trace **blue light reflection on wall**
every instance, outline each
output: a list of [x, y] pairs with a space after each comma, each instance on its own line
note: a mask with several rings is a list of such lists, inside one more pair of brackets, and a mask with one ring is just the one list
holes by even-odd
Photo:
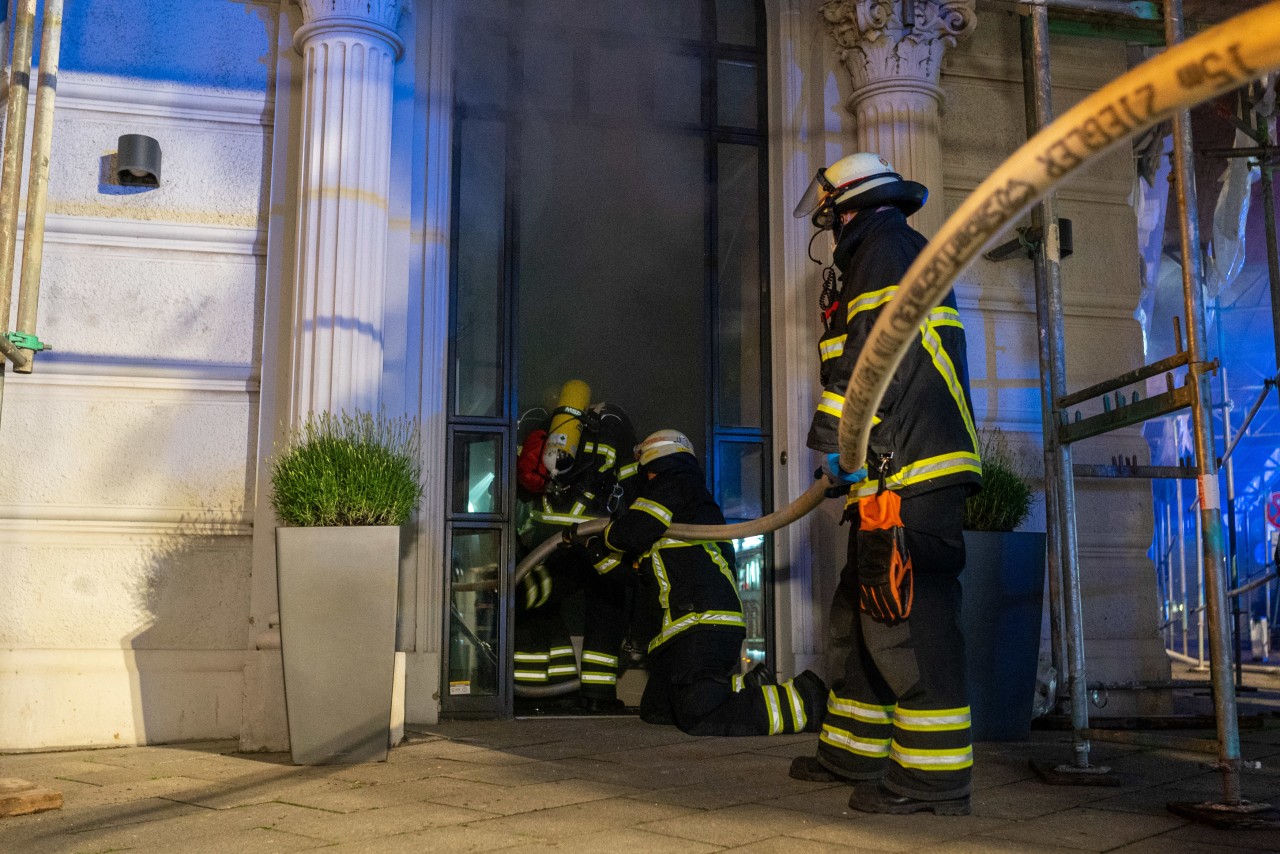
[[77, 0], [67, 5], [61, 50], [61, 67], [64, 72], [112, 76], [168, 84], [189, 84], [229, 90], [266, 91], [278, 19], [274, 3], [225, 0]]

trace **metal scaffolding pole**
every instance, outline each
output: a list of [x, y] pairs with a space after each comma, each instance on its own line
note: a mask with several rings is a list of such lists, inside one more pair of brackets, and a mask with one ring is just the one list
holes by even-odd
[[1273, 345], [1275, 357], [1275, 370], [1271, 376], [1280, 375], [1280, 252], [1277, 247], [1277, 227], [1275, 209], [1274, 176], [1274, 165], [1270, 156], [1273, 141], [1267, 120], [1255, 113], [1257, 125], [1255, 138], [1260, 137], [1265, 140], [1264, 149], [1266, 153], [1259, 158], [1260, 174], [1268, 265], [1268, 277], [1273, 329]]
[[[1050, 509], [1047, 527], [1058, 548], [1050, 550], [1051, 582], [1055, 558], [1058, 565], [1060, 607], [1073, 736], [1073, 762], [1045, 771], [1046, 775], [1067, 776], [1077, 783], [1086, 778], [1111, 784], [1107, 769], [1089, 765], [1090, 742], [1087, 736], [1089, 695], [1087, 686], [1083, 637], [1082, 601], [1075, 520], [1076, 516], [1071, 448], [1057, 435], [1060, 422], [1058, 400], [1065, 395], [1065, 336], [1060, 269], [1061, 255], [1054, 194], [1049, 193], [1039, 207], [1044, 237], [1037, 250], [1037, 309], [1039, 328], [1046, 471], [1046, 504]], [[1028, 116], [1029, 136], [1053, 120], [1052, 93], [1049, 60], [1048, 10], [1043, 6], [1033, 6], [1023, 20], [1024, 52], [1030, 47], [1030, 79], [1026, 81], [1034, 114]]]
[[[1034, 268], [1041, 385], [1043, 463], [1045, 487], [1047, 565], [1052, 666], [1057, 674], [1055, 703], [1065, 699], [1068, 673], [1063, 585], [1061, 531], [1059, 516], [1061, 469], [1052, 391], [1053, 355], [1050, 338], [1049, 278], [1060, 274], [1060, 259], [1049, 254], [1046, 240], [1037, 249]], [[1033, 61], [1031, 18], [1023, 16], [1022, 21], [1024, 92], [1028, 138], [1040, 128], [1035, 82], [1037, 78]], [[1031, 211], [1032, 225], [1043, 235], [1045, 222], [1056, 222], [1056, 194], [1051, 193]]]
[[[1217, 724], [1219, 767], [1222, 773], [1223, 801], [1229, 808], [1242, 804], [1240, 780], [1240, 749], [1235, 688], [1230, 673], [1230, 641], [1226, 619], [1228, 614], [1223, 573], [1223, 546], [1217, 464], [1209, 415], [1212, 405], [1204, 340], [1205, 314], [1200, 234], [1197, 219], [1198, 206], [1194, 178], [1194, 156], [1189, 111], [1179, 111], [1174, 118], [1174, 171], [1183, 261], [1184, 310], [1187, 327], [1189, 362], [1188, 380], [1193, 390], [1191, 407], [1198, 476], [1199, 512], [1202, 525], [1203, 551], [1213, 694]], [[1166, 42], [1173, 46], [1184, 39], [1183, 5], [1181, 0], [1166, 0], [1164, 5]]]
[[31, 373], [36, 352], [49, 348], [36, 338], [37, 312], [42, 268], [54, 113], [59, 69], [63, 11], [63, 0], [45, 0], [38, 83], [36, 98], [26, 215], [17, 314], [17, 334], [22, 337], [15, 340], [25, 357], [25, 363], [15, 363], [15, 370], [20, 373]]

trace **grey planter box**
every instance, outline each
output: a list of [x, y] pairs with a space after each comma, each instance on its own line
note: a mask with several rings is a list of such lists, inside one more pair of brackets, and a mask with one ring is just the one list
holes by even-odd
[[965, 641], [973, 737], [975, 741], [1021, 741], [1029, 736], [1035, 690], [1045, 585], [1045, 534], [1029, 532], [985, 532], [965, 531], [966, 565], [960, 577], [963, 592], [961, 625]]
[[354, 763], [385, 760], [388, 752], [393, 679], [400, 527], [276, 528], [280, 625], [287, 714], [293, 763], [301, 765]]

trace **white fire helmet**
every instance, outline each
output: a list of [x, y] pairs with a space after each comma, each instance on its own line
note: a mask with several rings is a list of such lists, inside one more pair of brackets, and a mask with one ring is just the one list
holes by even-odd
[[634, 449], [637, 461], [643, 467], [657, 459], [671, 454], [682, 453], [695, 454], [692, 442], [682, 433], [673, 429], [663, 429], [652, 433], [639, 443]]
[[838, 211], [892, 205], [897, 207], [908, 216], [919, 210], [927, 198], [927, 189], [921, 184], [903, 179], [885, 158], [875, 153], [862, 152], [849, 155], [818, 171], [793, 213], [796, 218], [809, 217], [815, 226], [821, 229], [832, 228]]

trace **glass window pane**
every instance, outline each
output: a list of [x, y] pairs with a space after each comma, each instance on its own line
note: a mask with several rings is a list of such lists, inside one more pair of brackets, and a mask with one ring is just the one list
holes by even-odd
[[726, 519], [754, 519], [762, 516], [765, 504], [763, 464], [763, 446], [755, 443], [722, 441], [718, 446], [716, 497], [723, 510]]
[[573, 49], [569, 43], [547, 39], [526, 38], [524, 45], [524, 77], [523, 81], [525, 106], [559, 112], [570, 112], [573, 104]]
[[716, 0], [716, 17], [717, 38], [720, 43], [753, 46], [757, 44], [756, 14], [757, 0]]
[[451, 585], [451, 609], [449, 618], [448, 691], [451, 696], [495, 695], [498, 690], [498, 666], [500, 613], [499, 600], [500, 550], [501, 533], [497, 530], [476, 530], [454, 529], [450, 559]]
[[706, 448], [708, 311], [705, 302], [705, 149], [701, 137], [622, 125], [590, 126], [528, 121], [520, 134], [518, 298], [519, 410], [554, 404], [559, 389], [567, 379], [580, 379], [590, 386], [593, 402], [610, 401], [622, 405], [634, 423], [648, 430], [670, 427], [684, 431], [699, 449]]
[[655, 118], [659, 121], [696, 125], [702, 122], [702, 61], [699, 57], [658, 52], [654, 57], [653, 99]]
[[719, 267], [718, 312], [718, 418], [720, 426], [763, 427], [762, 384], [762, 280], [760, 266], [760, 236], [758, 151], [754, 146], [723, 144], [719, 146], [718, 220], [718, 261]]
[[767, 652], [767, 632], [768, 620], [765, 576], [767, 549], [771, 544], [771, 536], [756, 536], [733, 541], [735, 552], [738, 583], [746, 627], [746, 636], [743, 648], [744, 671], [765, 659]]
[[501, 122], [463, 120], [460, 125], [457, 265], [454, 414], [465, 416], [493, 416], [501, 413], [502, 367], [501, 363], [503, 267], [503, 192], [505, 169], [505, 128]]
[[641, 51], [631, 45], [593, 45], [590, 52], [591, 71], [588, 83], [590, 91], [590, 114], [593, 118], [602, 117], [625, 117], [632, 118], [640, 112], [640, 88], [647, 83], [644, 67], [645, 57]]
[[485, 18], [466, 16], [460, 22], [460, 27], [468, 31], [488, 33], [487, 38], [494, 42], [494, 53], [461, 50], [457, 52], [456, 96], [458, 103], [470, 106], [502, 106], [507, 102], [508, 66], [507, 62], [493, 62], [492, 57], [504, 57], [510, 54], [509, 38], [499, 21]]
[[758, 123], [758, 112], [756, 64], [752, 62], [722, 60], [717, 63], [718, 122], [722, 126], [755, 129]]
[[493, 433], [457, 433], [454, 439], [452, 498], [452, 512], [457, 513], [499, 513], [502, 509], [501, 495], [499, 489], [501, 481], [497, 467], [501, 458], [501, 435]]

